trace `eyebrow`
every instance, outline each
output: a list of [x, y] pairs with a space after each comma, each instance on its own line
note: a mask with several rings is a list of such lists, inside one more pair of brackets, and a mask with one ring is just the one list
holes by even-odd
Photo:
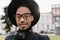
[[[31, 13], [24, 13], [24, 14], [31, 14]], [[16, 15], [21, 15], [21, 14], [16, 14]], [[22, 15], [23, 15], [23, 14]]]

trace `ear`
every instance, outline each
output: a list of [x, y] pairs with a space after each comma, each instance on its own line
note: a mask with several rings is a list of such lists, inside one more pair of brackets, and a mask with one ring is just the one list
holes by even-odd
[[34, 19], [34, 16], [31, 16], [31, 21], [35, 20]]

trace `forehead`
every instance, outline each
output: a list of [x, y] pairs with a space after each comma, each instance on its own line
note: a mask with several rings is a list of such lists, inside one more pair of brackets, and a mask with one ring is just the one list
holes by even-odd
[[19, 7], [16, 12], [16, 14], [22, 14], [27, 13], [31, 13], [30, 9], [27, 7]]

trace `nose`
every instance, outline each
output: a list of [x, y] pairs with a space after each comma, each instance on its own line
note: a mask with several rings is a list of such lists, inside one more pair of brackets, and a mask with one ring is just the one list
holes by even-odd
[[22, 16], [20, 20], [22, 22], [24, 22], [25, 20]]

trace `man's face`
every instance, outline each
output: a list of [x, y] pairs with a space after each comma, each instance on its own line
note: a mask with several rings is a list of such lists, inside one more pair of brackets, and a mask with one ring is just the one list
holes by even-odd
[[35, 18], [31, 15], [31, 11], [26, 7], [19, 7], [16, 12], [15, 19], [16, 17], [16, 22], [20, 30], [24, 30], [28, 29], [31, 25], [31, 23], [34, 19]]

